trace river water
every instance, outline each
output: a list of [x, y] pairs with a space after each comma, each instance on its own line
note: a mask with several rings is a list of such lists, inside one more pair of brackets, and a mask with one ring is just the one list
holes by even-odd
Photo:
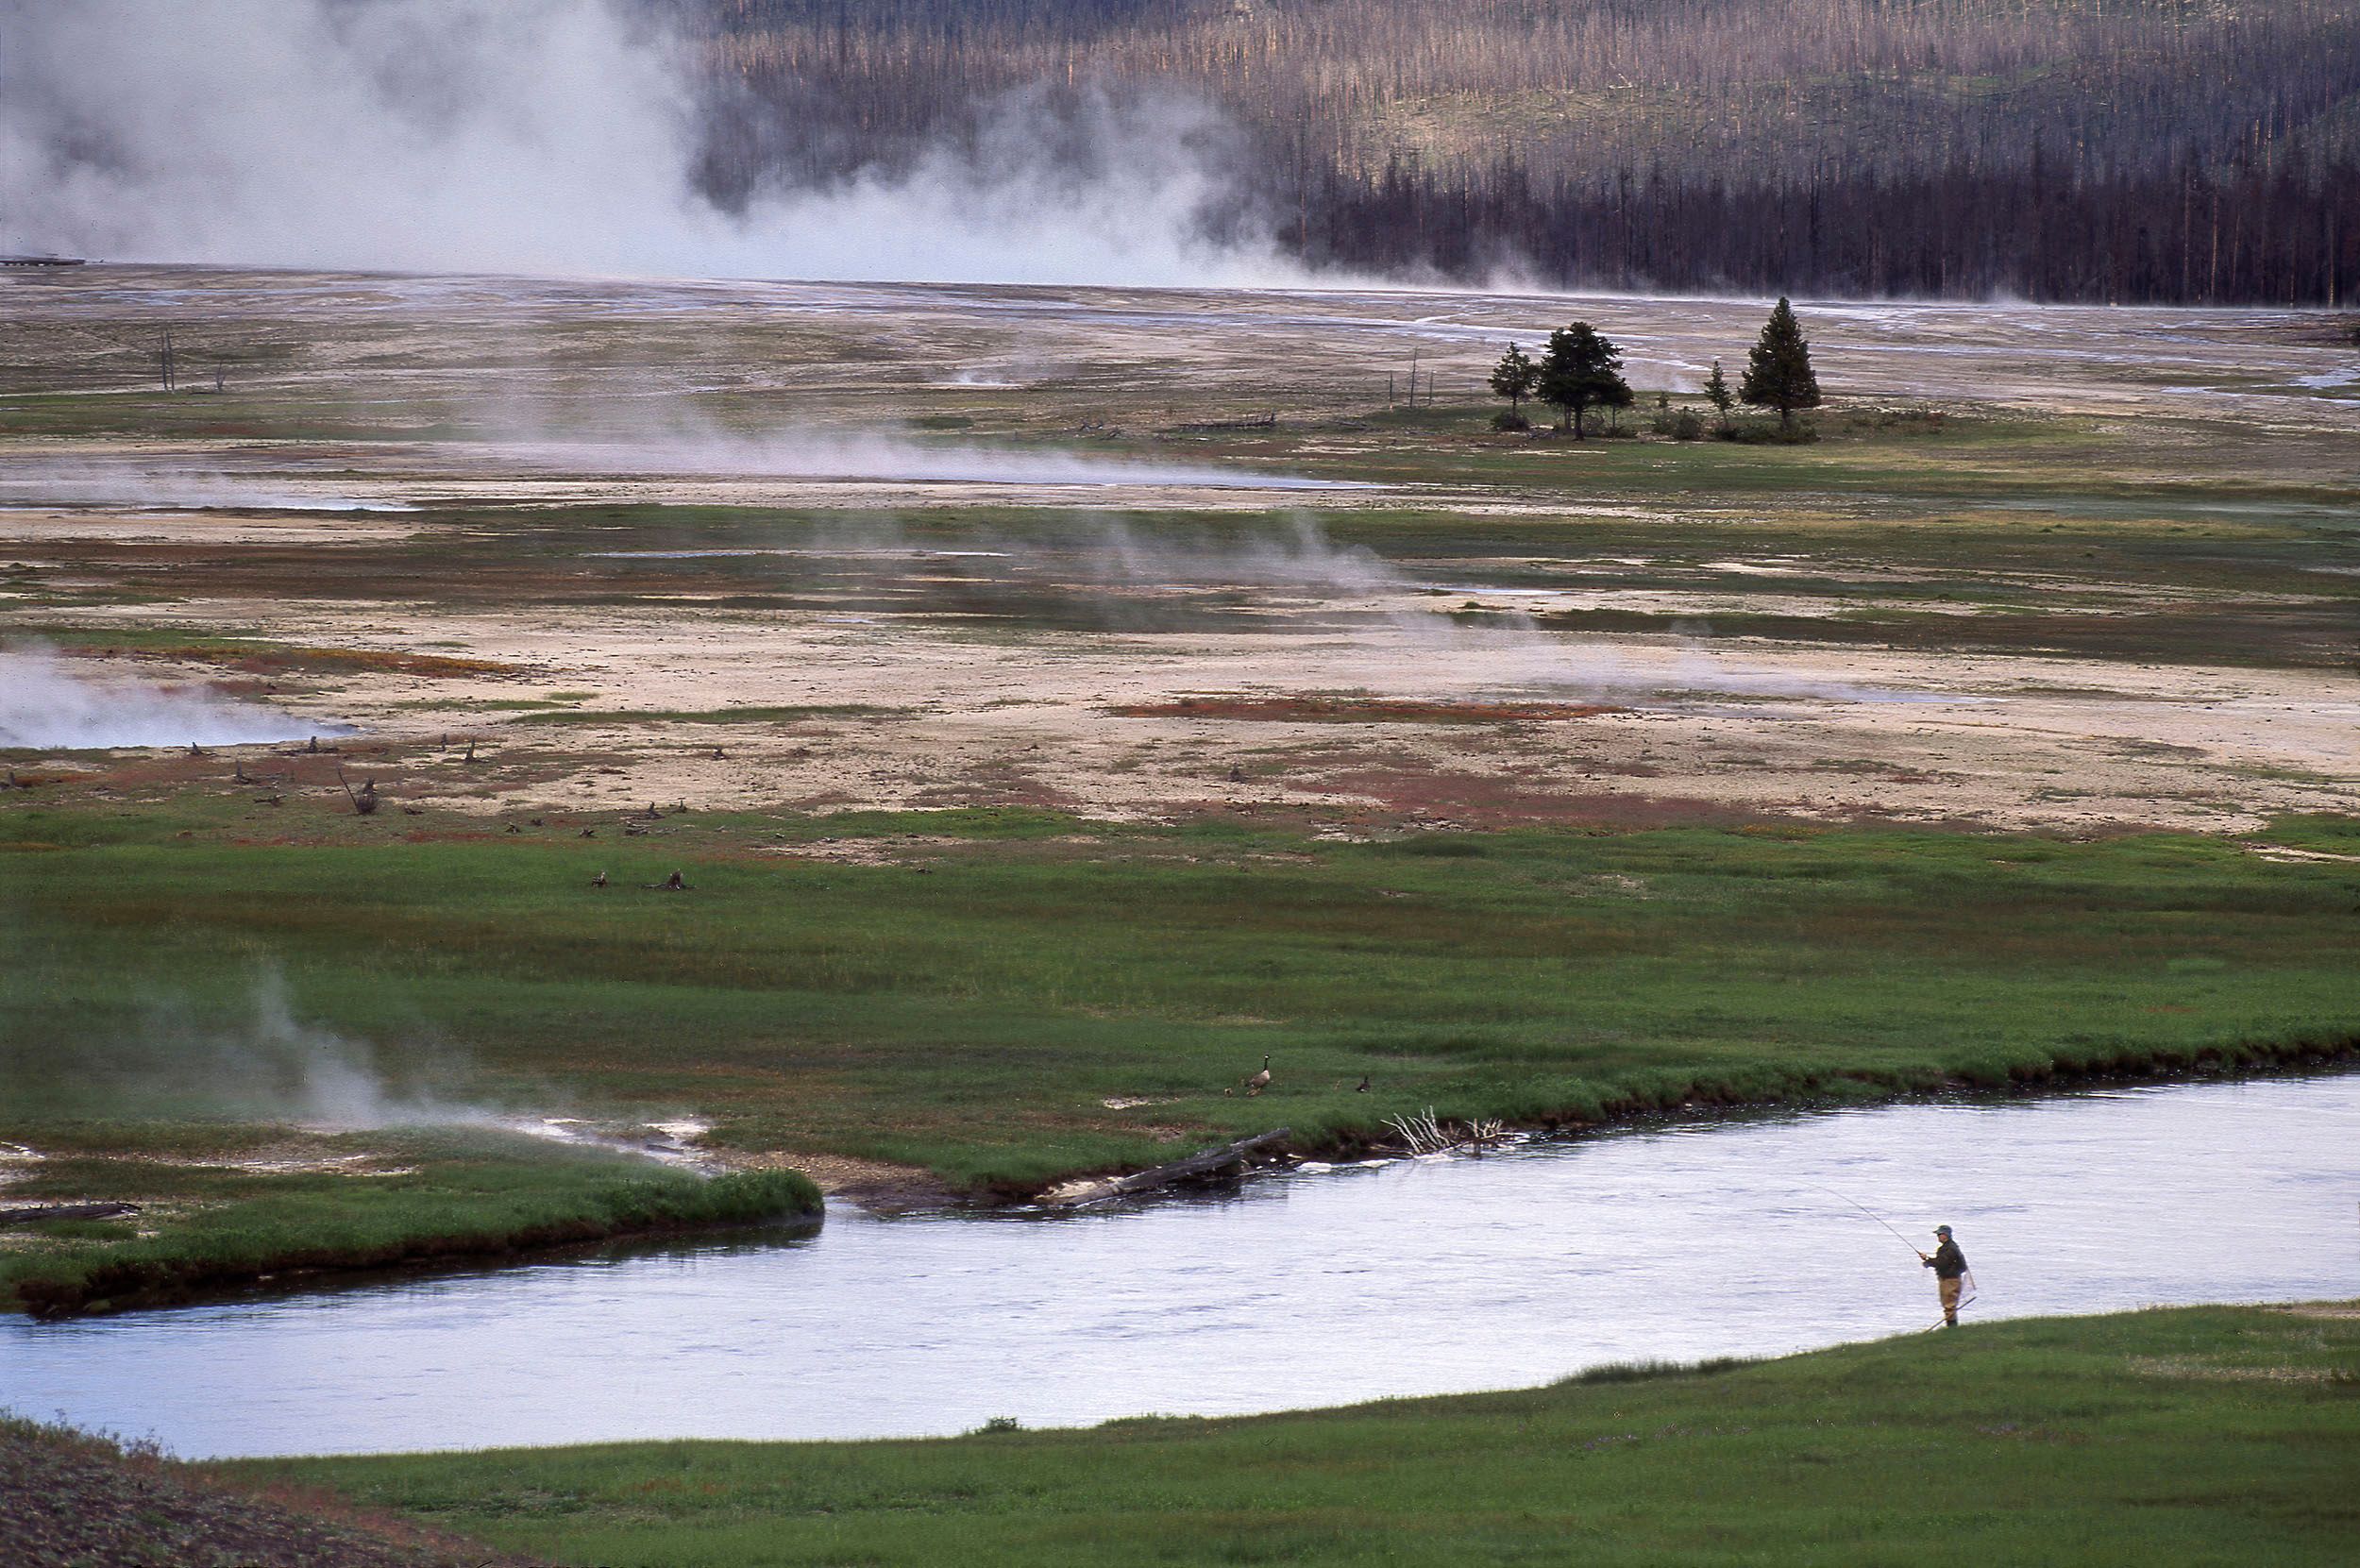
[[184, 1457], [398, 1450], [666, 1437], [846, 1438], [953, 1433], [1003, 1415], [1037, 1426], [1150, 1413], [1235, 1413], [1539, 1383], [1610, 1360], [1769, 1354], [1930, 1327], [1937, 1316], [1932, 1279], [1898, 1240], [1844, 1200], [1864, 1203], [1924, 1246], [1935, 1222], [1954, 1224], [1981, 1289], [1969, 1319], [2110, 1310], [2153, 1304], [2360, 1296], [2360, 1073], [1674, 1124], [1490, 1154], [1303, 1172], [1251, 1183], [1235, 1196], [1064, 1218], [871, 1218], [838, 1206], [814, 1239], [630, 1255], [93, 1320], [0, 1325], [0, 1405], [160, 1442]]

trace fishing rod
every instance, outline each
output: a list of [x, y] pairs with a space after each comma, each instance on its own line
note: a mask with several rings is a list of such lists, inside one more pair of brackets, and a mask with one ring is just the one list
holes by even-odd
[[1928, 1256], [1925, 1252], [1881, 1217], [1848, 1196], [1816, 1183], [1806, 1184], [1851, 1206], [1886, 1230], [1922, 1260]]
[[[1923, 1262], [1930, 1256], [1880, 1216], [1848, 1196], [1817, 1183], [1805, 1183], [1811, 1187], [1851, 1206], [1890, 1233], [1911, 1250]], [[1967, 1269], [1964, 1274], [1964, 1290], [1956, 1309], [1963, 1309], [1973, 1303], [1980, 1294], [1972, 1269]], [[1930, 1328], [1939, 1329], [1948, 1325], [1947, 1315], [1938, 1320]]]

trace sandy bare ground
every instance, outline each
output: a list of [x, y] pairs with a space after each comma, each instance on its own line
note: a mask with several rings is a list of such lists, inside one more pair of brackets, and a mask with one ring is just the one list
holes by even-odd
[[[1666, 800], [1758, 812], [2087, 830], [2139, 823], [2235, 831], [2285, 812], [2352, 809], [2360, 800], [2360, 696], [2351, 683], [2304, 672], [1802, 648], [1749, 639], [1589, 638], [1459, 628], [1414, 603], [1346, 632], [1141, 635], [1034, 632], [1003, 644], [903, 618], [680, 612], [663, 618], [570, 609], [459, 615], [414, 606], [196, 604], [177, 606], [172, 617], [198, 628], [227, 621], [321, 646], [418, 648], [462, 642], [473, 656], [527, 667], [532, 679], [352, 680], [304, 703], [377, 739], [421, 746], [475, 737], [485, 767], [462, 770], [424, 760], [390, 770], [382, 787], [416, 804], [480, 812], [619, 812], [649, 803], [756, 810], [1024, 804], [1135, 820], [1241, 808], [1461, 822], [1631, 818], [1646, 801]], [[1537, 697], [1609, 702], [1626, 710], [1576, 720], [1472, 724], [1248, 720], [1118, 715], [1199, 694], [1366, 692], [1445, 703]], [[877, 710], [750, 723], [630, 721], [549, 724], [470, 708], [563, 689], [573, 712], [704, 713], [739, 707]]]
[[[1104, 448], [1095, 401], [1127, 396], [1123, 422], [1222, 418], [1267, 406], [1362, 408], [1410, 353], [1465, 395], [1508, 335], [1530, 340], [1577, 310], [1623, 341], [1642, 384], [1694, 385], [1713, 358], [1741, 359], [1759, 304], [1410, 293], [1305, 294], [387, 278], [96, 267], [12, 291], [0, 328], [0, 565], [47, 572], [42, 588], [161, 584], [134, 602], [0, 603], [0, 636], [13, 624], [235, 630], [312, 647], [456, 650], [513, 670], [426, 680], [382, 671], [289, 684], [268, 699], [392, 747], [381, 787], [421, 808], [617, 812], [649, 803], [782, 810], [1025, 804], [1129, 819], [1227, 809], [1461, 824], [1784, 812], [2089, 831], [2131, 823], [2241, 830], [2283, 812], [2352, 809], [2360, 800], [2360, 693], [2348, 671], [1903, 651], [1737, 638], [1547, 633], [1519, 617], [1569, 610], [1832, 615], [1830, 599], [1738, 589], [1771, 558], [1724, 562], [1729, 591], [1592, 583], [1576, 559], [1536, 587], [1464, 580], [1338, 566], [1193, 578], [1245, 597], [1226, 629], [1137, 632], [979, 627], [857, 605], [736, 611], [685, 586], [660, 608], [211, 591], [204, 571], [250, 550], [298, 545], [330, 573], [346, 548], [483, 536], [481, 511], [589, 502], [795, 509], [801, 515], [993, 507], [1177, 514], [1412, 510], [1470, 519], [1659, 514], [1502, 484], [1305, 484], [1289, 464]], [[2220, 420], [2284, 435], [2267, 461], [2347, 480], [2360, 394], [2340, 379], [2351, 359], [2293, 312], [1877, 305], [1806, 310], [1829, 392], [1860, 397], [1972, 396], [2046, 413]], [[369, 424], [371, 440], [279, 435], [225, 417], [221, 430], [64, 431], [11, 421], [8, 399], [64, 387], [95, 406], [138, 387], [137, 329], [162, 312], [185, 321], [186, 356], [251, 351], [233, 378], [265, 405]], [[1201, 694], [1340, 694], [1451, 703], [1512, 699], [1610, 703], [1621, 712], [1547, 723], [1300, 722], [1112, 713]], [[552, 710], [702, 713], [745, 706], [868, 710], [748, 722], [550, 722], [506, 707], [549, 692]], [[1022, 451], [878, 434], [937, 405], [1023, 432]], [[2175, 589], [2075, 582], [2056, 601], [2169, 602]], [[182, 552], [140, 579], [106, 576], [107, 549], [156, 546]], [[449, 736], [474, 736], [492, 767], [464, 772], [430, 755]], [[923, 579], [922, 551], [880, 548], [877, 581]], [[1068, 588], [1106, 598], [1166, 591], [1136, 571]], [[1811, 497], [1731, 501], [1764, 516], [1841, 504]], [[1491, 613], [1475, 628], [1441, 613], [1470, 603]]]

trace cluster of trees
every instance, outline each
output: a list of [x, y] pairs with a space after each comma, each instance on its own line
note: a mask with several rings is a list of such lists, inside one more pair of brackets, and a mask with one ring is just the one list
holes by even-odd
[[640, 0], [683, 19], [700, 42], [713, 91], [705, 177], [726, 197], [771, 181], [818, 183], [987, 138], [992, 103], [1014, 92], [1171, 93], [1219, 105], [1238, 129], [1227, 204], [1208, 224], [1259, 228], [1315, 263], [1478, 274], [1507, 264], [1561, 284], [1955, 295], [2007, 291], [2048, 300], [2341, 303], [2360, 285], [2360, 0], [1586, 0], [1578, 7], [1536, 0]]
[[[1593, 408], [1610, 410], [1630, 407], [1636, 396], [1620, 373], [1624, 360], [1618, 347], [1586, 322], [1577, 321], [1552, 332], [1541, 360], [1535, 361], [1512, 342], [1488, 379], [1492, 393], [1509, 400], [1509, 410], [1493, 423], [1500, 430], [1526, 429], [1520, 406], [1531, 397], [1560, 410], [1560, 429], [1586, 439], [1585, 415]], [[1806, 340], [1788, 299], [1781, 296], [1752, 348], [1738, 389], [1733, 396], [1716, 359], [1704, 394], [1727, 425], [1727, 415], [1737, 401], [1775, 410], [1787, 430], [1796, 410], [1818, 407], [1822, 399]]]

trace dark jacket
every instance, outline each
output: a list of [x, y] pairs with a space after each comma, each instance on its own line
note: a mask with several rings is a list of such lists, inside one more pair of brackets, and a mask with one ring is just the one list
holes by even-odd
[[1944, 1239], [1932, 1256], [1925, 1260], [1926, 1266], [1933, 1269], [1939, 1279], [1958, 1279], [1967, 1272], [1967, 1264], [1963, 1253], [1954, 1240]]

